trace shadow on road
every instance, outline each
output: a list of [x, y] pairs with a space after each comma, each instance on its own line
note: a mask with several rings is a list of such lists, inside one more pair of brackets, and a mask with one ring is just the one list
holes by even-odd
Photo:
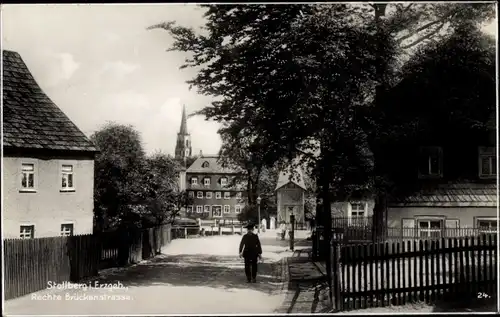
[[163, 255], [151, 261], [132, 267], [124, 271], [102, 276], [97, 279], [100, 284], [121, 282], [124, 286], [133, 287], [139, 287], [155, 285], [188, 286], [219, 288], [230, 290], [236, 288], [253, 289], [271, 294], [278, 292], [281, 285], [281, 262], [269, 263], [259, 263], [258, 272], [257, 283], [247, 283], [244, 271], [243, 260], [234, 256], [186, 255]]
[[486, 299], [470, 299], [464, 297], [450, 301], [444, 301], [438, 302], [433, 305], [433, 312], [467, 312], [471, 313], [480, 312], [498, 312], [498, 303], [497, 296]]
[[328, 292], [328, 286], [326, 281], [317, 281], [313, 282], [309, 282], [289, 283], [289, 293], [285, 301], [284, 310], [282, 313], [326, 313], [330, 311], [331, 307], [329, 303]]

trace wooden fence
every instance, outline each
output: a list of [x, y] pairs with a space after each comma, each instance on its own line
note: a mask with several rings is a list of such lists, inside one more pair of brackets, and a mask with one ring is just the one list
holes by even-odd
[[11, 299], [47, 288], [49, 283], [77, 282], [97, 275], [100, 269], [125, 265], [138, 262], [143, 259], [151, 258], [160, 252], [162, 246], [168, 245], [172, 238], [170, 225], [164, 226], [134, 231], [110, 232], [94, 234], [30, 239], [4, 239], [4, 251], [5, 274], [4, 278], [5, 292], [5, 299]]
[[496, 231], [486, 230], [483, 228], [450, 228], [434, 229], [412, 228], [387, 228], [386, 234], [379, 236], [374, 242], [372, 233], [371, 220], [356, 219], [349, 222], [346, 218], [342, 218], [336, 222], [332, 229], [344, 243], [362, 243], [385, 242], [389, 241], [400, 242], [407, 240], [436, 239], [445, 238], [459, 238], [479, 236], [481, 235], [496, 234]]
[[483, 236], [459, 238], [442, 238], [438, 240], [395, 242], [359, 245], [348, 245], [334, 244], [332, 252], [333, 274], [332, 292], [335, 307], [337, 311], [393, 305], [401, 305], [411, 302], [423, 301], [429, 303], [451, 296], [458, 298], [475, 297], [480, 293], [496, 296], [497, 278], [497, 240], [491, 236]]

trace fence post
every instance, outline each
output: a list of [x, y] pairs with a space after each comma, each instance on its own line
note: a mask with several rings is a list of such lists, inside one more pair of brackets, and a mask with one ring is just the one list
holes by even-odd
[[240, 225], [240, 234], [243, 235], [243, 227], [244, 226]]
[[235, 232], [235, 228], [233, 224], [232, 226], [232, 233], [234, 236]]
[[218, 231], [219, 235], [222, 235], [222, 227], [219, 223]]
[[332, 259], [331, 264], [332, 262], [332, 278], [330, 291], [329, 298], [330, 296], [330, 301], [335, 311], [341, 311], [342, 309], [341, 305], [342, 305], [341, 291], [340, 278], [341, 271], [340, 266], [340, 245], [337, 241], [332, 241], [330, 246], [332, 249], [331, 255]]
[[188, 228], [184, 228], [184, 238], [187, 239], [188, 238], [187, 229]]

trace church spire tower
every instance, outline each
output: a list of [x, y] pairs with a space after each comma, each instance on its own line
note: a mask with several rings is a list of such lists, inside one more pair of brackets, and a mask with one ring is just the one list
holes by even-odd
[[187, 119], [185, 105], [183, 105], [182, 116], [180, 128], [179, 132], [177, 135], [177, 141], [175, 151], [175, 158], [184, 160], [192, 155], [192, 151], [191, 144], [190, 135], [187, 130]]

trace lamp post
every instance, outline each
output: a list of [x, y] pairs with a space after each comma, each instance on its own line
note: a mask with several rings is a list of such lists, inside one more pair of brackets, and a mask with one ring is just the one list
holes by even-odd
[[258, 233], [260, 233], [260, 227], [261, 223], [260, 214], [260, 208], [261, 198], [259, 195], [256, 200], [257, 204], [258, 212]]

